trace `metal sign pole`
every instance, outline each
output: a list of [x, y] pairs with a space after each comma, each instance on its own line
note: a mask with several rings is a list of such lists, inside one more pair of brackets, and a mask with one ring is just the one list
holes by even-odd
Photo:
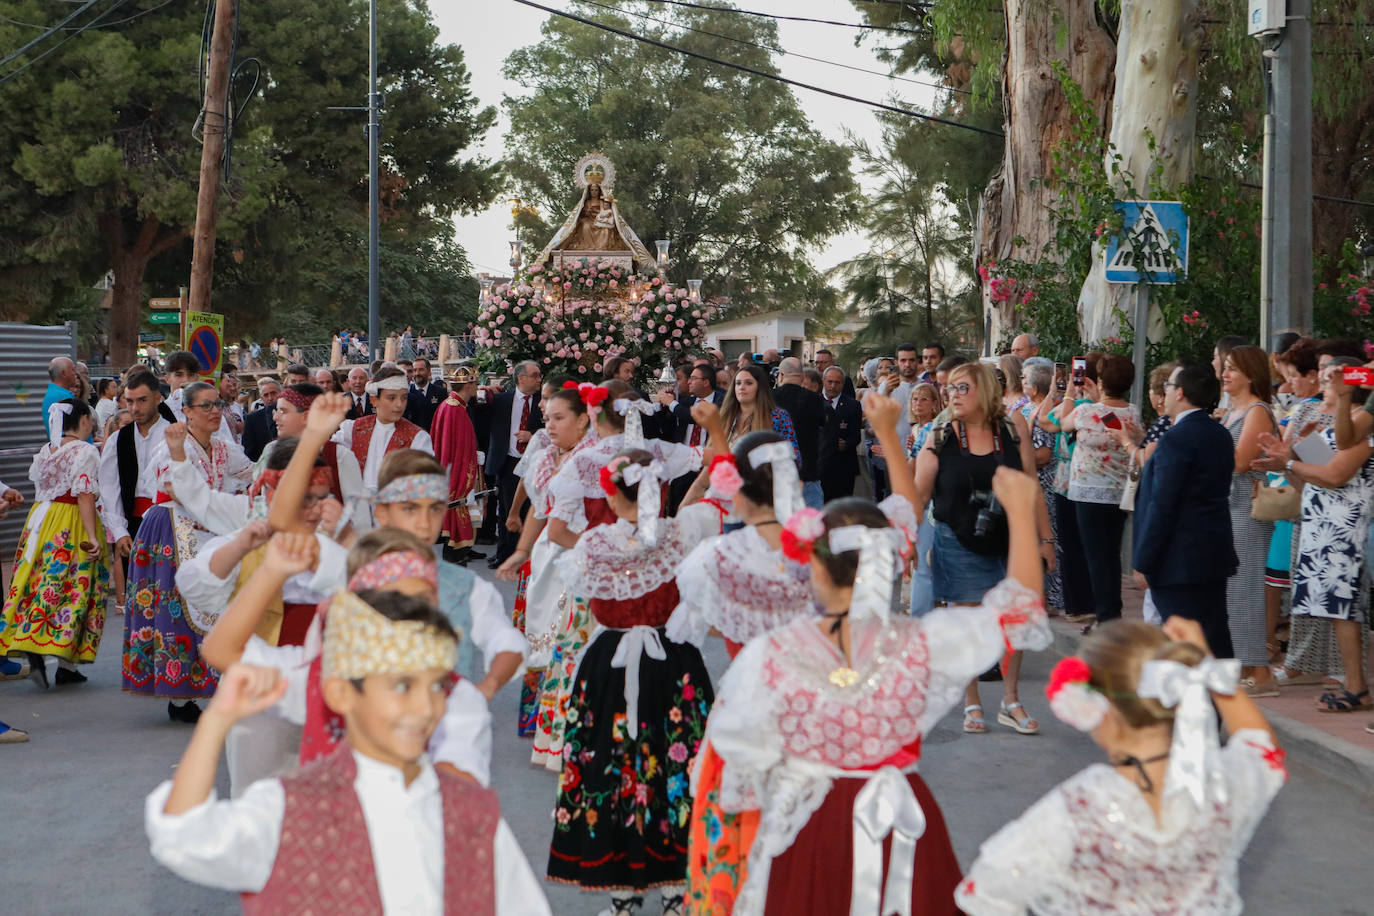
[[1135, 365], [1135, 373], [1131, 393], [1131, 402], [1139, 408], [1143, 408], [1144, 385], [1146, 376], [1147, 360], [1149, 301], [1149, 285], [1143, 281], [1136, 285], [1136, 295], [1134, 321], [1133, 361]]

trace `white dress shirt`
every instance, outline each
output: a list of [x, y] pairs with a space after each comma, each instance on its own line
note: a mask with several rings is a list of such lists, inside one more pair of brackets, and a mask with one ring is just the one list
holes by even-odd
[[[275, 864], [285, 810], [285, 795], [281, 780], [269, 779], [252, 784], [240, 799], [220, 802], [213, 791], [203, 803], [179, 815], [163, 812], [171, 790], [171, 780], [163, 782], [145, 801], [145, 825], [153, 857], [180, 877], [202, 884], [239, 892], [259, 892], [267, 884]], [[438, 777], [427, 758], [422, 758], [420, 775], [407, 786], [400, 770], [354, 752], [358, 772], [354, 784], [368, 831], [376, 881], [385, 914], [442, 915], [445, 859], [441, 793]], [[494, 911], [502, 916], [551, 916], [543, 890], [503, 818], [498, 822], [493, 841]]]
[[[128, 523], [124, 513], [119, 480], [116, 433], [106, 439], [101, 455], [99, 474], [101, 494], [101, 513], [105, 526], [116, 541], [129, 535]], [[156, 494], [156, 483], [140, 472], [148, 466], [154, 449], [163, 442], [163, 433], [170, 423], [160, 416], [144, 436], [136, 424], [131, 424], [135, 447], [140, 473], [135, 486], [135, 497], [153, 499]]]
[[[362, 482], [369, 492], [376, 492], [380, 467], [386, 455], [386, 448], [395, 430], [395, 424], [387, 424], [378, 420], [375, 424], [369, 448], [366, 466], [362, 470]], [[353, 443], [353, 430], [354, 420], [346, 420], [331, 439], [351, 451]], [[415, 436], [409, 447], [433, 455], [434, 451], [432, 440], [427, 432], [420, 430]]]
[[[518, 435], [520, 431], [520, 423], [525, 404], [532, 398], [517, 389], [513, 392], [508, 455], [513, 458], [519, 459], [521, 454], [518, 448]], [[535, 408], [531, 402], [529, 406], [531, 421], [533, 418]]]

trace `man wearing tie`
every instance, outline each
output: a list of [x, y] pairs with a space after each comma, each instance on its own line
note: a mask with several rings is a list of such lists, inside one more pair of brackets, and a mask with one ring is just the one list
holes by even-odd
[[[539, 407], [542, 374], [537, 362], [527, 361], [517, 365], [514, 370], [515, 389], [498, 394], [492, 405], [490, 438], [486, 452], [485, 476], [497, 481], [499, 501], [497, 519], [505, 519], [509, 514], [519, 482], [514, 471], [534, 432], [544, 426]], [[490, 568], [496, 568], [512, 553], [519, 538], [502, 526], [499, 532], [497, 549], [488, 564]]]
[[[725, 392], [714, 387], [715, 369], [709, 362], [698, 362], [690, 371], [687, 381], [687, 394], [674, 401], [672, 390], [660, 393], [658, 400], [668, 411], [672, 420], [670, 441], [686, 444], [698, 449], [704, 448], [707, 436], [704, 430], [693, 422], [690, 409], [697, 400], [708, 399], [717, 406], [721, 404]], [[671, 481], [669, 492], [669, 513], [674, 514], [697, 475], [693, 472]]]
[[375, 413], [375, 407], [366, 392], [366, 388], [369, 378], [367, 370], [357, 366], [350, 371], [347, 378], [347, 393], [353, 403], [346, 415], [346, 419], [354, 420]]
[[844, 394], [845, 373], [834, 365], [825, 370], [823, 378], [826, 419], [818, 448], [821, 483], [825, 502], [853, 495], [854, 483], [859, 471], [856, 450], [862, 430], [862, 412], [858, 401]]

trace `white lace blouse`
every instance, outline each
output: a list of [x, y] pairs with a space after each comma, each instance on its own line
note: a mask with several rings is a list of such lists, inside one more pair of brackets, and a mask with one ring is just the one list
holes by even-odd
[[1287, 778], [1283, 753], [1262, 730], [1241, 730], [1232, 735], [1226, 747], [1210, 757], [1213, 783], [1225, 785], [1224, 797], [1212, 792], [1203, 811], [1184, 793], [1168, 794], [1157, 820], [1136, 784], [1121, 770], [1105, 764], [1092, 765], [1065, 781], [985, 842], [955, 897], [960, 908], [973, 916], [1127, 914], [1134, 916], [1229, 916], [1243, 912], [1237, 877], [1238, 861], [1270, 803]]
[[[605, 494], [600, 485], [600, 471], [624, 446], [624, 434], [617, 434], [596, 441], [565, 461], [549, 483], [547, 490], [550, 505], [548, 516], [565, 522], [571, 532], [580, 534], [587, 526], [585, 499], [605, 498]], [[672, 479], [700, 469], [702, 456], [692, 447], [648, 438], [643, 447], [665, 466], [667, 479]]]
[[35, 486], [35, 502], [42, 503], [69, 494], [73, 497], [88, 494], [99, 497], [98, 471], [100, 460], [100, 454], [93, 444], [83, 441], [72, 441], [56, 447], [49, 443], [42, 446], [35, 455], [31, 464], [29, 475]]

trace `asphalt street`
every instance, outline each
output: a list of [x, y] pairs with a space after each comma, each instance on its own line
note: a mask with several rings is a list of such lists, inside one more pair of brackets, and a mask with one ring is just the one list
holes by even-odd
[[[164, 704], [120, 692], [119, 657], [123, 620], [112, 616], [88, 684], [41, 692], [30, 680], [0, 684], [0, 718], [33, 734], [30, 743], [0, 747], [0, 804], [5, 832], [0, 855], [0, 912], [14, 914], [229, 914], [239, 912], [236, 896], [180, 881], [151, 860], [142, 824], [143, 798], [162, 780], [170, 776], [190, 733], [190, 727], [169, 722]], [[1358, 797], [1314, 771], [1294, 765], [1287, 786], [1260, 827], [1241, 865], [1241, 889], [1249, 914], [1368, 914], [1368, 875], [1362, 861], [1374, 843], [1374, 798]], [[922, 770], [945, 814], [960, 862], [970, 864], [980, 842], [1062, 779], [1101, 757], [1089, 739], [1053, 719], [1043, 699], [1043, 688], [1053, 657], [1028, 658], [1022, 695], [1043, 726], [1041, 735], [1025, 737], [994, 724], [988, 735], [962, 735], [954, 712], [926, 739]], [[546, 863], [557, 777], [529, 765], [529, 743], [515, 736], [518, 684], [510, 684], [496, 697], [493, 778], [506, 817], [538, 874]], [[547, 888], [553, 911], [561, 916], [593, 916], [606, 904], [605, 897], [550, 884]], [[706, 655], [712, 674], [722, 673], [728, 660], [719, 642]], [[984, 685], [984, 705], [995, 714], [1000, 685]], [[657, 896], [651, 896], [645, 913], [658, 913]], [[509, 601], [514, 587], [498, 582]], [[220, 792], [228, 791], [221, 767]]]

